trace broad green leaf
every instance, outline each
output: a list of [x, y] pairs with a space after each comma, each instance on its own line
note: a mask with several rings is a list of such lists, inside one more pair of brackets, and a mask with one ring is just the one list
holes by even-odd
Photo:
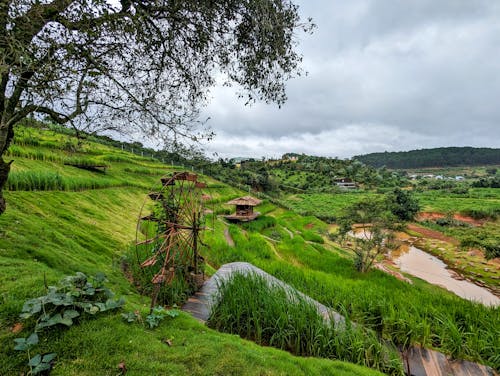
[[37, 332], [33, 333], [26, 339], [26, 343], [29, 345], [34, 345], [38, 344], [39, 340], [37, 333], [35, 333]]
[[26, 301], [23, 306], [22, 311], [24, 313], [28, 313], [31, 315], [40, 312], [42, 307], [39, 299], [33, 299]]
[[26, 351], [29, 347], [26, 343], [26, 338], [15, 338], [14, 341], [16, 343], [16, 347], [15, 345], [14, 350], [21, 351]]
[[178, 316], [179, 316], [179, 311], [177, 310], [169, 310], [166, 312], [168, 316], [174, 318]]
[[34, 367], [38, 366], [41, 362], [42, 360], [42, 356], [39, 354], [37, 354], [33, 357], [32, 357], [28, 363], [29, 366]]
[[43, 363], [43, 362], [41, 363], [33, 369], [32, 374], [35, 375], [40, 373], [44, 371], [50, 370], [51, 369], [51, 365], [48, 363]]
[[71, 309], [72, 310], [65, 310], [63, 315], [63, 319], [64, 318], [72, 319], [77, 317], [80, 316], [79, 312]]
[[42, 361], [44, 363], [49, 363], [54, 359], [56, 358], [57, 354], [55, 353], [50, 353], [45, 355], [44, 354]]
[[96, 304], [94, 305], [98, 307], [100, 311], [106, 311], [107, 307], [106, 309], [106, 305], [105, 303], [97, 302], [98, 303], [94, 303]]

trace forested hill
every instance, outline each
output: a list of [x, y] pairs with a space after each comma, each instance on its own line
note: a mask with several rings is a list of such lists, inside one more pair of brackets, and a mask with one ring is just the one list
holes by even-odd
[[445, 147], [443, 148], [423, 149], [404, 152], [392, 152], [374, 153], [363, 155], [353, 157], [353, 158], [373, 167], [401, 168], [401, 169], [412, 168], [435, 167], [468, 166], [491, 165], [500, 165], [500, 149], [496, 148], [451, 147]]

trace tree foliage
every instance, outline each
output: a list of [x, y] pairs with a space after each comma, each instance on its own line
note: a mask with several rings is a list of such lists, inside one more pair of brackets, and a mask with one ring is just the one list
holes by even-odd
[[[198, 110], [207, 100], [208, 90], [221, 79], [222, 83], [238, 85], [247, 101], [261, 100], [282, 104], [285, 100], [285, 81], [301, 73], [300, 66], [301, 56], [295, 51], [297, 30], [311, 31], [311, 21], [302, 22], [298, 14], [298, 7], [287, 0], [218, 1], [198, 0], [121, 0], [117, 3], [106, 0], [7, 0], [0, 3], [0, 189], [4, 186], [10, 166], [1, 159], [13, 138], [15, 125], [29, 114], [41, 114], [58, 123], [68, 123], [77, 128], [139, 132], [171, 140], [181, 136], [197, 139], [210, 136], [210, 132], [199, 127]], [[0, 214], [5, 208], [1, 196]]]
[[403, 221], [412, 221], [420, 209], [420, 206], [418, 201], [412, 193], [411, 191], [406, 191], [399, 188], [395, 188], [394, 190], [386, 195], [386, 199], [387, 205], [391, 212], [398, 218]]
[[358, 202], [346, 208], [337, 220], [339, 227], [339, 235], [344, 247], [349, 248], [355, 253], [355, 266], [358, 271], [363, 272], [367, 272], [372, 266], [378, 256], [395, 248], [393, 232], [396, 222], [396, 217], [388, 210], [384, 201], [371, 199]]
[[378, 168], [384, 166], [388, 168], [400, 169], [413, 168], [435, 167], [464, 166], [500, 165], [500, 149], [490, 148], [456, 147], [447, 147], [445, 148], [439, 148], [415, 150], [404, 152], [393, 152], [373, 153], [352, 157], [368, 165]]

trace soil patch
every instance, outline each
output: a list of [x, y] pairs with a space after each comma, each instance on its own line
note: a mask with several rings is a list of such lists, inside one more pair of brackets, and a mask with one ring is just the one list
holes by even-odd
[[[453, 219], [463, 222], [467, 223], [474, 226], [480, 226], [484, 224], [485, 220], [474, 219], [474, 218], [467, 216], [461, 215], [457, 213], [453, 214]], [[419, 221], [430, 220], [434, 220], [447, 217], [445, 216], [447, 215], [437, 212], [422, 212], [418, 214], [417, 219]]]
[[409, 230], [419, 233], [421, 235], [426, 238], [430, 238], [435, 239], [453, 244], [454, 245], [459, 245], [459, 241], [457, 239], [447, 236], [442, 233], [438, 231], [429, 229], [416, 224], [411, 223], [407, 226]]

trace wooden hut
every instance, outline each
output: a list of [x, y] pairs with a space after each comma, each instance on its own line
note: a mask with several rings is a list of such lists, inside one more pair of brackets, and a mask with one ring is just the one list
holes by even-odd
[[233, 214], [225, 216], [225, 218], [231, 221], [240, 221], [244, 222], [253, 220], [261, 214], [253, 211], [254, 206], [259, 205], [262, 201], [256, 198], [249, 196], [243, 196], [245, 197], [236, 198], [226, 203], [229, 205], [236, 205], [236, 212]]

